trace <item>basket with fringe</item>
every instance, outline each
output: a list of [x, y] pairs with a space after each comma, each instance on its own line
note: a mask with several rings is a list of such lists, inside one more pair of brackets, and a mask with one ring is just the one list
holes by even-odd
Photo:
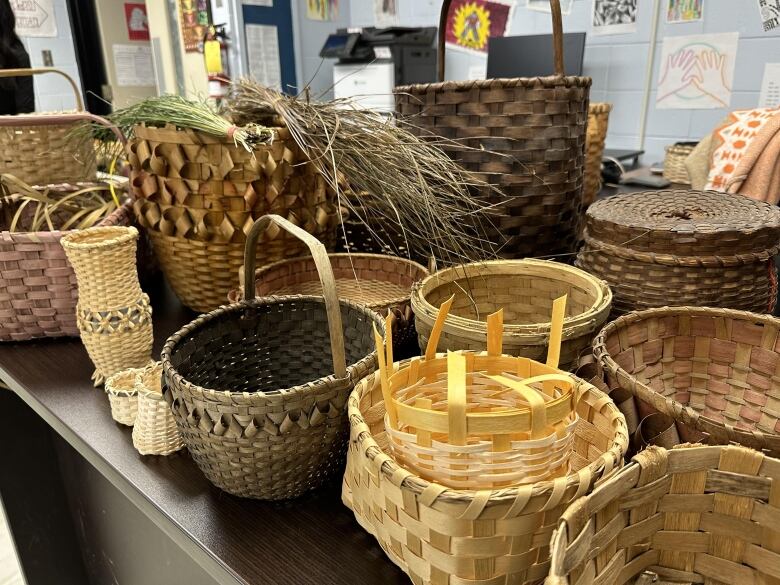
[[138, 368], [133, 368], [116, 373], [109, 377], [105, 383], [105, 390], [108, 396], [111, 409], [112, 418], [119, 423], [128, 426], [133, 426], [135, 422], [138, 410], [138, 397], [136, 387], [136, 376], [145, 370]]
[[161, 388], [162, 364], [155, 362], [136, 375], [135, 382], [135, 388], [138, 400], [136, 421], [132, 433], [133, 445], [141, 455], [168, 455], [183, 448], [184, 444], [169, 405], [164, 399]]

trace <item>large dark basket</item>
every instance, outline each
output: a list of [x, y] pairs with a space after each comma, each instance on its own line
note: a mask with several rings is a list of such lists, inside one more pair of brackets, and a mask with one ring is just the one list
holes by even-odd
[[[334, 278], [324, 246], [309, 234], [278, 216], [265, 216], [256, 221], [247, 236], [244, 283], [244, 301], [222, 307], [194, 320], [168, 339], [162, 353], [164, 395], [170, 403], [180, 432], [195, 462], [214, 485], [234, 495], [273, 500], [296, 497], [342, 471], [348, 434], [346, 414], [347, 399], [356, 382], [376, 368], [373, 325], [383, 331], [381, 318], [369, 308], [337, 299]], [[323, 283], [324, 297], [302, 296], [254, 298], [255, 251], [260, 236], [271, 223], [303, 239], [312, 250]]]
[[590, 77], [564, 76], [562, 19], [559, 0], [551, 0], [556, 75], [547, 77], [498, 79], [444, 82], [444, 52], [447, 21], [451, 0], [445, 0], [442, 7], [438, 51], [438, 83], [401, 86], [395, 89], [396, 111], [415, 133], [422, 136], [445, 138], [440, 147], [476, 177], [497, 188], [482, 187], [478, 195], [487, 203], [495, 204], [486, 236], [500, 249], [499, 256], [506, 258], [522, 258], [574, 252], [577, 244], [583, 201], [584, 162], [589, 99]]

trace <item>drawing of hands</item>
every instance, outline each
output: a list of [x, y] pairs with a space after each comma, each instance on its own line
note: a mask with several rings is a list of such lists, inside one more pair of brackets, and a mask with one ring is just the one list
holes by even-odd
[[697, 57], [699, 72], [700, 74], [694, 81], [698, 89], [725, 106], [725, 102], [716, 94], [731, 91], [724, 79], [725, 71], [726, 57], [715, 50], [703, 51]]
[[690, 49], [681, 49], [668, 57], [665, 69], [658, 85], [667, 88], [666, 93], [657, 100], [661, 101], [685, 88], [695, 81], [700, 79], [697, 66], [698, 62], [695, 52]]

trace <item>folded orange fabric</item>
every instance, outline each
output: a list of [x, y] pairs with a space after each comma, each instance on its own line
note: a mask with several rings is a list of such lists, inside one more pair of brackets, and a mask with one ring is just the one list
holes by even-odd
[[726, 184], [726, 191], [730, 193], [738, 193], [754, 199], [776, 204], [780, 201], [780, 111], [767, 121], [759, 132], [750, 142], [744, 154], [739, 161], [733, 174]]

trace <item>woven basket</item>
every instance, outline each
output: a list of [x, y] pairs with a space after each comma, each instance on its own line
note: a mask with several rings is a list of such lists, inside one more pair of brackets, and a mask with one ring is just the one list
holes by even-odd
[[697, 143], [693, 142], [682, 142], [665, 147], [665, 155], [663, 167], [663, 177], [673, 183], [690, 185], [691, 181], [685, 164], [686, 160], [696, 147]]
[[[0, 157], [2, 173], [12, 174], [29, 185], [40, 185], [96, 181], [96, 158], [92, 143], [86, 140], [77, 145], [68, 135], [81, 120], [57, 113], [30, 115], [0, 116]], [[76, 103], [77, 112], [83, 112], [83, 104], [80, 91], [72, 78], [62, 71], [51, 68], [13, 69], [0, 70], [0, 78], [37, 75], [55, 73], [65, 78], [73, 90]]]
[[[444, 59], [445, 34], [440, 34], [438, 47], [439, 83], [402, 86], [394, 89], [397, 113], [410, 121], [410, 130], [424, 137], [440, 137], [454, 142], [440, 141], [439, 146], [468, 171], [499, 189], [481, 188], [478, 196], [493, 207], [490, 219], [493, 225], [486, 234], [504, 258], [522, 258], [574, 252], [578, 241], [583, 199], [583, 181], [590, 78], [564, 76], [562, 19], [559, 0], [551, 0], [555, 59], [555, 75], [548, 77], [497, 79], [469, 81], [444, 81]], [[444, 0], [439, 31], [446, 31], [451, 0]]]
[[603, 282], [576, 268], [559, 263], [541, 260], [499, 260], [453, 267], [435, 273], [413, 287], [411, 298], [420, 347], [425, 348], [442, 302], [454, 294], [455, 298], [448, 321], [444, 326], [438, 346], [439, 351], [465, 349], [478, 351], [486, 349], [487, 333], [485, 317], [501, 308], [504, 312], [504, 352], [541, 361], [546, 354], [550, 332], [549, 317], [554, 299], [568, 295], [567, 316], [565, 320], [560, 361], [561, 369], [571, 369], [609, 315], [612, 297], [610, 290]]
[[723, 443], [735, 441], [755, 449], [764, 449], [780, 455], [780, 396], [776, 378], [780, 368], [780, 320], [774, 317], [732, 310], [685, 307], [672, 307], [629, 313], [606, 326], [594, 341], [594, 353], [606, 375], [610, 388], [623, 388], [645, 403], [692, 429], [706, 433], [708, 442]]
[[153, 339], [152, 328], [152, 311], [148, 296], [141, 290], [136, 267], [136, 255], [138, 231], [135, 227], [96, 227], [72, 232], [61, 238], [61, 243], [75, 272], [79, 291], [77, 310], [77, 323], [81, 339], [95, 367], [93, 378], [96, 386], [115, 373], [130, 368], [144, 367], [150, 362]]
[[[324, 246], [309, 234], [277, 216], [267, 216], [255, 222], [248, 235], [244, 287], [245, 300], [201, 316], [168, 339], [162, 354], [166, 391], [178, 425], [192, 457], [211, 483], [234, 495], [264, 499], [287, 499], [316, 487], [342, 468], [347, 437], [346, 400], [355, 383], [377, 366], [373, 348], [372, 325], [383, 323], [374, 310], [337, 298], [334, 278]], [[271, 225], [289, 231], [309, 246], [319, 269], [326, 297], [291, 296], [254, 299], [255, 250], [259, 236]]]
[[133, 426], [137, 417], [138, 409], [138, 395], [136, 389], [136, 378], [144, 369], [132, 368], [117, 373], [109, 377], [105, 383], [105, 390], [108, 396], [111, 409], [112, 418], [119, 423], [128, 426]]
[[586, 150], [583, 203], [587, 206], [594, 202], [601, 188], [602, 166], [602, 161], [608, 127], [609, 114], [613, 106], [608, 103], [591, 103], [589, 109], [586, 142]]
[[598, 201], [587, 210], [585, 245], [578, 255], [575, 265], [608, 282], [614, 294], [613, 310], [615, 315], [638, 309], [666, 306], [703, 306], [724, 307], [757, 312], [772, 312], [777, 296], [777, 272], [773, 258], [780, 248], [780, 211], [774, 206], [738, 195], [697, 191], [675, 190], [625, 194]]
[[522, 585], [537, 583], [545, 577], [549, 569], [548, 546], [553, 529], [566, 506], [589, 491], [594, 483], [621, 465], [628, 441], [624, 418], [607, 396], [587, 383], [575, 379], [580, 396], [576, 409], [580, 419], [575, 431], [574, 447], [570, 457], [571, 473], [555, 480], [495, 490], [458, 490], [431, 483], [400, 467], [389, 455], [389, 442], [384, 425], [385, 408], [379, 374], [372, 374], [359, 383], [349, 398], [350, 444], [342, 492], [343, 502], [352, 509], [358, 522], [376, 538], [390, 559], [409, 575], [414, 583], [425, 585], [455, 584], [488, 585], [499, 583]]
[[[246, 234], [254, 220], [267, 213], [278, 214], [320, 239], [331, 249], [335, 244], [337, 219], [334, 194], [327, 188], [325, 180], [305, 158], [285, 128], [276, 129], [274, 143], [249, 152], [227, 139], [223, 139], [190, 130], [136, 126], [134, 139], [128, 143], [128, 156], [132, 169], [132, 183], [136, 197], [135, 210], [140, 222], [149, 232], [162, 268], [175, 293], [185, 305], [197, 311], [209, 311], [223, 304], [242, 264]], [[303, 244], [279, 229], [271, 229], [265, 234], [256, 252], [261, 265], [286, 258], [300, 256], [304, 251]]]
[[633, 462], [597, 488], [592, 494], [573, 503], [564, 514], [553, 538], [551, 570], [545, 585], [585, 585], [630, 583], [646, 570], [656, 574], [642, 577], [637, 583], [701, 583], [713, 585], [775, 584], [780, 576], [780, 561], [776, 520], [780, 512], [775, 481], [780, 485], [780, 461], [741, 446], [699, 447], [684, 445], [669, 451], [654, 446], [634, 457]]
[[135, 379], [135, 388], [138, 398], [138, 405], [137, 416], [132, 434], [133, 445], [141, 455], [160, 455], [165, 456], [182, 449], [184, 445], [169, 405], [163, 397], [161, 387], [162, 366], [158, 361], [139, 372]]

